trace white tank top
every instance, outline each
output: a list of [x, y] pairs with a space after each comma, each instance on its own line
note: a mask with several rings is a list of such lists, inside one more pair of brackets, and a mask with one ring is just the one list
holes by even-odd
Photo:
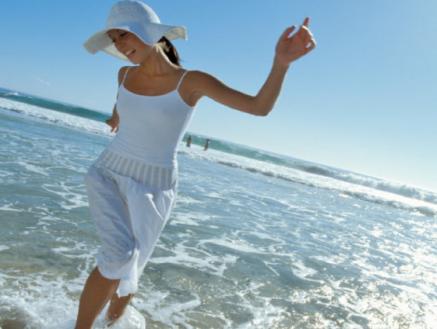
[[128, 68], [119, 87], [116, 105], [120, 120], [117, 134], [107, 148], [111, 151], [154, 165], [168, 167], [177, 167], [177, 151], [179, 143], [182, 139], [195, 107], [189, 106], [181, 97], [178, 90], [181, 83], [188, 70], [184, 72], [177, 85], [176, 89], [165, 94], [153, 96], [149, 96], [137, 94], [130, 91], [125, 88], [124, 84], [129, 68]]

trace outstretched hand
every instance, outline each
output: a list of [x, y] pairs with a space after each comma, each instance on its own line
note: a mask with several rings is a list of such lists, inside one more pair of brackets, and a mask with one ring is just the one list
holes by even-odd
[[290, 36], [291, 33], [295, 30], [295, 26], [288, 27], [282, 34], [276, 46], [275, 53], [275, 59], [278, 63], [282, 65], [287, 66], [292, 62], [307, 54], [316, 47], [316, 43], [314, 38], [311, 32], [308, 27], [309, 23], [309, 18], [307, 17], [297, 32]]

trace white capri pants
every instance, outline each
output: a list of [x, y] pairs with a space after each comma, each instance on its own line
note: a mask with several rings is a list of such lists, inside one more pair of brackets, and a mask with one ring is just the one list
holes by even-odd
[[116, 293], [120, 297], [135, 293], [138, 288], [138, 281], [150, 257], [175, 203], [178, 180], [177, 167], [166, 167], [150, 165], [140, 160], [105, 149], [96, 161], [92, 164], [84, 178], [88, 196], [91, 216], [94, 220], [101, 243], [96, 259], [98, 269], [103, 276], [109, 279], [121, 279]]

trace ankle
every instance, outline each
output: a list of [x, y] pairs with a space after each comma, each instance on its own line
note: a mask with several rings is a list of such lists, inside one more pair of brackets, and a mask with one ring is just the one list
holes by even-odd
[[111, 324], [121, 317], [124, 314], [125, 310], [133, 296], [133, 294], [131, 294], [127, 296], [122, 297], [118, 297], [116, 293], [112, 296], [110, 304], [106, 314], [106, 320], [110, 322], [110, 324]]

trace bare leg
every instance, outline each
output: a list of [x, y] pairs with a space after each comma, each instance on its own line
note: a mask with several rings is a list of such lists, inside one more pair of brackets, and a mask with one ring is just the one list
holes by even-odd
[[75, 329], [91, 329], [95, 320], [106, 304], [117, 289], [120, 280], [113, 280], [107, 279], [101, 275], [97, 267], [95, 267], [88, 277], [83, 291], [81, 295], [77, 319]]
[[127, 306], [134, 295], [132, 294], [127, 295], [129, 296], [118, 297], [116, 293], [115, 292], [111, 299], [111, 302], [106, 315], [106, 319], [109, 321], [111, 326], [116, 320], [122, 316], [126, 307]]

